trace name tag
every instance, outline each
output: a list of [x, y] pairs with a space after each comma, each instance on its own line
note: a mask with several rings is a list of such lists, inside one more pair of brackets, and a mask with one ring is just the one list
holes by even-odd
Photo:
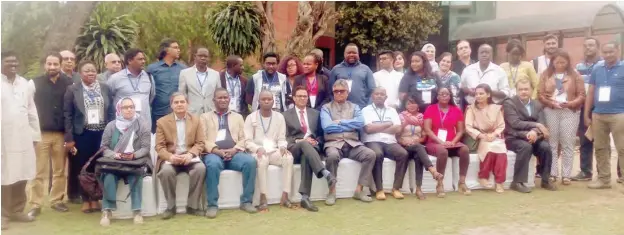
[[566, 103], [567, 101], [567, 94], [565, 93], [559, 95], [557, 95], [556, 98], [555, 98], [557, 102], [562, 103]]
[[317, 97], [315, 95], [310, 95], [312, 96], [309, 96], [312, 109], [313, 108], [315, 107], [316, 99]]
[[610, 100], [610, 94], [611, 88], [608, 86], [604, 86], [599, 88], [599, 94], [598, 101], [601, 102], [609, 102]]
[[87, 124], [99, 124], [100, 122], [100, 120], [99, 109], [88, 109], [87, 112]]
[[138, 97], [132, 97], [133, 102], [135, 107], [135, 111], [138, 112], [142, 111], [142, 103], [140, 98]]
[[349, 79], [347, 80], [346, 81], [348, 85], [348, 91], [351, 92], [351, 89], [353, 81]]
[[422, 95], [423, 101], [425, 104], [430, 104], [431, 102], [431, 91], [429, 90], [425, 91], [422, 91]]
[[238, 99], [236, 99], [232, 98], [229, 103], [229, 109], [237, 112], [240, 112], [239, 107], [240, 103]]
[[217, 132], [216, 141], [216, 142], [225, 140], [226, 136], [226, 131], [225, 129], [221, 129]]
[[271, 152], [275, 150], [275, 142], [272, 140], [268, 139], [264, 139], [263, 142], [263, 147], [267, 153]]
[[448, 133], [446, 129], [439, 129], [437, 135], [438, 138], [444, 141], [447, 141], [447, 137]]

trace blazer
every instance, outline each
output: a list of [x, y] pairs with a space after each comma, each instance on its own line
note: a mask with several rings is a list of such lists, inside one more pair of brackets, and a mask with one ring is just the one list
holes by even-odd
[[531, 116], [527, 111], [524, 105], [520, 100], [518, 96], [504, 99], [503, 102], [503, 112], [505, 124], [505, 128], [503, 132], [505, 139], [526, 139], [526, 134], [533, 129], [538, 135], [538, 137], [543, 137], [542, 133], [537, 127], [537, 123], [546, 124], [543, 110], [543, 106], [539, 101], [532, 99], [530, 100], [531, 110]]
[[[318, 92], [317, 97], [315, 103], [314, 109], [320, 111], [322, 106], [330, 101], [330, 93], [332, 93], [332, 89], [329, 86], [328, 77], [322, 74], [317, 74]], [[308, 82], [306, 76], [302, 74], [295, 77], [294, 85], [295, 89], [298, 86], [302, 86], [307, 88]], [[312, 108], [311, 101], [309, 98], [307, 106]]]
[[[581, 75], [576, 72], [573, 74], [566, 74], [562, 81], [563, 89], [567, 95], [568, 108], [574, 111], [579, 110], [583, 105], [585, 101], [586, 94], [585, 92], [584, 81]], [[541, 76], [540, 82], [538, 88], [538, 95], [539, 101], [549, 108], [554, 108], [555, 100], [554, 93], [556, 90], [556, 82], [554, 76], [547, 77], [546, 71]]]
[[194, 66], [192, 67], [181, 70], [179, 78], [179, 91], [188, 96], [189, 102], [189, 112], [198, 115], [215, 110], [215, 106], [213, 101], [215, 89], [222, 86], [219, 80], [219, 73], [211, 68], [207, 68], [207, 77], [203, 85], [203, 90], [199, 84], [199, 79], [197, 75], [197, 68]]
[[[132, 141], [132, 145], [134, 150], [134, 155], [135, 159], [146, 157], [150, 158], [151, 136], [151, 125], [147, 123], [144, 119], [136, 118], [139, 123], [139, 128], [135, 134]], [[103, 157], [114, 158], [116, 152], [114, 152], [114, 146], [110, 146], [112, 141], [113, 133], [118, 130], [115, 125], [115, 121], [112, 121], [107, 124], [102, 137], [101, 147], [104, 148]], [[127, 134], [132, 134], [130, 133], [124, 133]]]
[[[208, 112], [201, 115], [200, 118], [201, 123], [205, 126], [204, 130], [206, 139], [204, 153], [212, 153], [213, 149], [217, 147], [216, 143], [216, 138], [219, 127], [219, 123], [218, 115], [214, 112]], [[235, 148], [241, 151], [245, 151], [244, 119], [241, 115], [235, 112], [229, 111], [227, 113], [228, 128], [230, 132], [232, 138], [236, 144], [234, 148]]]
[[[303, 139], [306, 133], [303, 132], [301, 128], [301, 124], [299, 120], [299, 112], [297, 108], [287, 109], [283, 114], [285, 120], [286, 128], [286, 139], [288, 143], [287, 148], [289, 149], [295, 145], [296, 140]], [[311, 137], [315, 139], [320, 145], [314, 146], [318, 151], [322, 150], [323, 136], [323, 131], [321, 127], [320, 118], [320, 113], [318, 110], [307, 107], [306, 110], [308, 121], [307, 125], [311, 133]]]
[[[155, 168], [155, 172], [158, 172], [163, 161], [168, 161], [175, 152], [177, 137], [177, 129], [174, 112], [162, 117], [163, 118], [158, 119], [157, 123], [155, 143], [155, 149], [158, 155], [158, 159]], [[204, 126], [200, 121], [199, 117], [193, 114], [187, 113], [185, 130], [186, 132], [185, 140], [186, 142], [187, 152], [192, 154], [196, 157], [200, 156], [204, 149], [204, 145], [205, 137]]]
[[[243, 117], [244, 118], [249, 115], [250, 112], [248, 103], [246, 97], [247, 78], [245, 77], [241, 74], [239, 77], [241, 86], [240, 91], [241, 93], [240, 98], [240, 102], [241, 112], [240, 113]], [[225, 76], [226, 71], [223, 71], [219, 73], [220, 79], [220, 87], [227, 88], [226, 74]]]
[[[63, 105], [65, 130], [64, 135], [65, 142], [73, 142], [73, 134], [79, 135], [83, 133], [85, 124], [86, 109], [85, 111], [83, 88], [82, 82], [78, 83], [75, 83], [68, 87], [65, 92]], [[105, 124], [115, 119], [115, 114], [114, 105], [112, 105], [112, 98], [110, 88], [104, 83], [99, 83], [104, 103], [104, 110]]]

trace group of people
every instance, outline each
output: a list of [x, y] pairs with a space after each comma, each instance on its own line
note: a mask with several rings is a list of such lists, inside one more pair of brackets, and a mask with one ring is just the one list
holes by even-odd
[[[532, 62], [522, 61], [526, 53], [522, 42], [511, 39], [506, 48], [510, 61], [497, 66], [493, 61], [492, 46], [483, 43], [478, 50], [478, 61], [472, 61], [470, 43], [464, 40], [457, 42], [457, 58], [445, 51], [435, 60], [435, 46], [428, 44], [407, 59], [402, 52], [383, 51], [377, 52], [380, 68], [376, 73], [359, 61], [359, 49], [354, 43], [346, 46], [343, 61], [330, 70], [324, 67], [322, 50], [314, 49], [302, 59], [292, 56], [281, 59], [273, 52], [262, 56], [262, 68], [249, 79], [243, 76], [243, 59], [238, 56], [227, 56], [224, 71], [210, 69], [210, 51], [204, 47], [194, 51], [194, 66], [189, 67], [178, 61], [180, 50], [178, 42], [170, 39], [163, 40], [157, 62], [145, 67], [146, 56], [139, 48], [126, 50], [123, 60], [112, 53], [105, 57], [106, 71], [98, 75], [94, 62], [83, 61], [76, 67], [74, 54], [69, 51], [49, 54], [45, 59], [45, 74], [29, 81], [17, 74], [18, 60], [13, 52], [2, 52], [2, 228], [6, 228], [8, 221], [29, 222], [40, 214], [44, 193], [43, 180], [51, 162], [50, 206], [57, 212], [69, 211], [63, 200], [82, 204], [81, 211], [88, 213], [102, 211], [100, 225], [109, 226], [112, 211], [116, 209], [116, 192], [119, 179], [129, 184], [135, 223], [141, 223], [142, 175], [127, 176], [108, 173], [97, 175], [103, 187], [102, 204], [79, 186], [78, 175], [81, 171], [94, 172], [94, 166], [89, 159], [93, 156], [123, 160], [150, 159], [150, 149], [155, 148], [158, 160], [153, 170], [162, 187], [167, 204], [163, 219], [170, 219], [176, 215], [176, 175], [184, 171], [190, 175], [187, 214], [216, 218], [218, 213], [219, 179], [222, 169], [242, 172], [243, 192], [240, 198], [240, 209], [249, 213], [268, 210], [267, 183], [268, 165], [282, 167], [282, 192], [280, 205], [289, 208], [294, 164], [301, 164], [301, 206], [309, 211], [319, 211], [310, 198], [313, 177], [325, 180], [330, 190], [324, 204], [335, 205], [338, 164], [343, 157], [362, 163], [353, 198], [364, 202], [386, 199], [382, 182], [384, 157], [397, 162], [390, 196], [399, 199], [405, 198], [400, 192], [410, 159], [416, 162], [416, 196], [423, 200], [422, 182], [424, 169], [437, 181], [436, 196], [445, 197], [443, 181], [448, 157], [459, 157], [459, 193], [471, 195], [466, 180], [471, 151], [475, 151], [480, 161], [479, 184], [502, 194], [506, 175], [508, 149], [516, 154], [511, 190], [528, 193], [529, 160], [533, 154], [539, 159], [537, 169], [543, 189], [554, 191], [558, 180], [565, 186], [574, 180], [591, 180], [594, 147], [598, 169], [598, 180], [589, 184], [590, 188], [610, 188], [610, 133], [614, 138], [619, 157], [624, 157], [624, 66], [619, 57], [620, 46], [612, 42], [601, 45], [595, 37], [584, 40], [585, 59], [574, 68], [567, 52], [558, 47], [556, 35], [544, 37], [545, 53]], [[581, 138], [581, 173], [571, 176], [576, 132]], [[23, 213], [26, 202], [25, 186], [32, 179], [28, 214]], [[257, 206], [251, 205], [255, 191], [261, 195]], [[562, 159], [561, 175], [556, 161]], [[156, 146], [149, 146], [154, 133]]]

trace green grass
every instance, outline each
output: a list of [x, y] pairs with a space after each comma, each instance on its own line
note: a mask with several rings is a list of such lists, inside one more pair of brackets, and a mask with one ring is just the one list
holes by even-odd
[[450, 193], [442, 200], [430, 194], [427, 200], [420, 201], [412, 195], [403, 200], [396, 200], [390, 197], [385, 201], [377, 201], [367, 204], [348, 199], [339, 200], [335, 206], [327, 207], [321, 202], [315, 202], [321, 211], [313, 214], [302, 209], [296, 210], [283, 209], [277, 206], [270, 207], [271, 211], [267, 213], [250, 215], [238, 210], [221, 210], [217, 219], [179, 215], [168, 221], [161, 220], [159, 216], [145, 218], [145, 225], [133, 225], [131, 220], [114, 220], [109, 228], [99, 227], [99, 213], [85, 215], [79, 211], [79, 205], [72, 205], [69, 213], [57, 213], [46, 207], [36, 222], [28, 224], [11, 223], [9, 230], [2, 232], [7, 235], [26, 234], [30, 235], [49, 234], [87, 234], [91, 235], [104, 234], [168, 234], [172, 235], [185, 234], [312, 234], [316, 235], [351, 234], [542, 234], [624, 234], [624, 194], [617, 188], [610, 190], [589, 190], [585, 188], [586, 183], [575, 183], [571, 186], [560, 186], [560, 192], [550, 192], [538, 189], [529, 194], [522, 194], [507, 190], [502, 196], [491, 191], [473, 191], [473, 196], [463, 196], [456, 193]]

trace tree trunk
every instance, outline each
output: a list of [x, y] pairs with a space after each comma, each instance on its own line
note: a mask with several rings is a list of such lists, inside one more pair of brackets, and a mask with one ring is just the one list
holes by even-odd
[[97, 5], [97, 1], [68, 1], [58, 14], [51, 27], [47, 31], [43, 48], [43, 53], [58, 52], [62, 50], [74, 50], [75, 42], [76, 38], [80, 35], [83, 26]]
[[337, 15], [332, 5], [331, 5], [326, 2], [319, 2], [299, 1], [297, 24], [286, 46], [286, 55], [294, 55], [300, 58], [304, 56], [313, 48], [317, 39], [324, 34], [328, 26], [328, 22], [330, 22], [337, 17]]
[[262, 54], [269, 52], [277, 52], [275, 41], [275, 27], [273, 21], [273, 2], [269, 1], [257, 1], [256, 4], [262, 20], [262, 30], [263, 34], [262, 43]]

